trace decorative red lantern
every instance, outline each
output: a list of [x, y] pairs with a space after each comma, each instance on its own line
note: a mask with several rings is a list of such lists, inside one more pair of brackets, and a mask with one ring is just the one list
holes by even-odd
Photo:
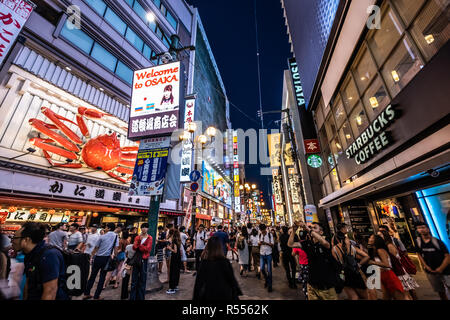
[[[81, 210], [78, 214], [79, 217], [83, 217], [84, 216], [84, 212], [82, 211]], [[66, 212], [67, 212], [67, 211], [66, 210]], [[69, 212], [70, 214], [70, 211]]]
[[11, 213], [15, 212], [16, 210], [17, 212], [17, 208], [12, 206], [8, 208], [8, 212]]
[[37, 209], [36, 208], [32, 208], [31, 210], [30, 208], [30, 214], [36, 214], [37, 213]]
[[51, 215], [54, 215], [56, 211], [53, 209], [51, 209], [47, 212]]
[[93, 217], [98, 217], [98, 213], [96, 212], [94, 212], [93, 215]]

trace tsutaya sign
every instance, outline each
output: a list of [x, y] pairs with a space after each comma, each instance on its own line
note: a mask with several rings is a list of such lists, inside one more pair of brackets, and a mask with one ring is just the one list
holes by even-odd
[[301, 107], [305, 107], [305, 100], [299, 72], [298, 71], [298, 66], [296, 61], [295, 58], [291, 58], [290, 60], [289, 58], [289, 65], [292, 77], [293, 85], [293, 86], [295, 90], [294, 94], [295, 94], [297, 106], [300, 108]]
[[378, 116], [358, 138], [352, 144], [345, 152], [348, 159], [352, 158], [354, 157], [357, 164], [361, 164], [367, 161], [373, 157], [380, 151], [388, 146], [392, 142], [386, 130], [394, 121], [398, 115], [398, 111], [395, 111], [392, 105], [388, 105]]
[[140, 139], [169, 134], [178, 129], [179, 115], [179, 108], [180, 102], [184, 96], [184, 91], [181, 79], [182, 73], [180, 61], [140, 70], [134, 72], [133, 81], [132, 101], [130, 110], [128, 138], [135, 141]]

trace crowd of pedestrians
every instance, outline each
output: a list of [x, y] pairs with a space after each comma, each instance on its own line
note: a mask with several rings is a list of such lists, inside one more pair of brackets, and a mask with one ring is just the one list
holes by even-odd
[[[416, 266], [411, 260], [403, 243], [389, 225], [381, 225], [377, 233], [372, 234], [366, 241], [357, 234], [349, 233], [349, 227], [343, 223], [338, 224], [332, 237], [328, 237], [320, 223], [295, 222], [291, 227], [283, 226], [276, 227], [249, 223], [245, 225], [231, 228], [221, 226], [206, 228], [201, 223], [194, 231], [172, 225], [159, 226], [155, 239], [149, 234], [149, 226], [146, 222], [140, 225], [140, 230], [131, 226], [126, 228], [121, 224], [108, 223], [100, 227], [94, 224], [87, 230], [75, 223], [69, 225], [60, 223], [50, 232], [44, 224], [29, 222], [23, 225], [11, 239], [2, 235], [0, 242], [0, 299], [65, 300], [75, 295], [87, 299], [101, 300], [103, 290], [110, 286], [120, 292], [121, 299], [145, 300], [149, 258], [154, 241], [158, 275], [162, 275], [164, 263], [167, 271], [168, 295], [178, 294], [180, 282], [180, 273], [191, 273], [195, 278], [193, 300], [238, 299], [243, 294], [233, 271], [232, 264], [236, 261], [242, 281], [249, 277], [255, 277], [261, 281], [261, 288], [265, 288], [269, 297], [274, 287], [273, 268], [283, 267], [288, 287], [293, 290], [302, 290], [305, 300], [337, 300], [341, 298], [352, 300], [417, 300]], [[425, 223], [417, 223], [416, 227], [419, 236], [415, 241], [418, 257], [432, 288], [442, 300], [446, 300], [450, 273], [450, 260], [447, 248], [443, 242], [431, 236], [430, 231]], [[84, 257], [86, 259], [82, 292], [75, 293], [67, 285], [67, 266], [74, 261], [82, 266]], [[370, 286], [372, 274], [379, 273], [380, 287]]]

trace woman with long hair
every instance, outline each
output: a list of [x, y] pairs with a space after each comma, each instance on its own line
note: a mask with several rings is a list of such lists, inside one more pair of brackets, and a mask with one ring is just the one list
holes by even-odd
[[199, 270], [196, 277], [193, 299], [194, 301], [219, 300], [239, 300], [238, 296], [242, 295], [240, 288], [234, 275], [233, 269], [229, 260], [225, 257], [222, 245], [218, 237], [213, 236], [209, 239], [204, 251], [203, 251]]
[[169, 235], [170, 235], [169, 242], [167, 249], [171, 251], [170, 263], [169, 284], [169, 290], [166, 291], [167, 294], [173, 294], [178, 291], [178, 287], [180, 275], [181, 263], [181, 241], [180, 232], [176, 229], [171, 229]]
[[349, 239], [342, 232], [338, 231], [332, 240], [332, 254], [334, 258], [343, 268], [344, 277], [345, 277], [343, 289], [347, 296], [351, 300], [356, 300], [360, 299], [367, 300], [368, 296], [367, 287], [364, 279], [361, 273], [357, 260], [360, 260], [360, 264], [364, 264], [369, 260], [369, 256], [363, 251], [352, 245]]
[[164, 106], [173, 104], [174, 100], [174, 97], [172, 93], [173, 88], [172, 85], [168, 85], [166, 86], [165, 86], [162, 99], [160, 104], [162, 105], [160, 106]]
[[249, 236], [246, 228], [243, 228], [238, 236], [236, 243], [236, 248], [238, 252], [239, 261], [240, 269], [240, 275], [246, 277], [249, 270], [249, 264], [248, 266], [249, 259], [248, 240]]
[[387, 246], [389, 255], [392, 262], [395, 266], [394, 271], [401, 282], [404, 290], [407, 292], [409, 298], [413, 300], [417, 300], [417, 295], [415, 289], [419, 287], [419, 286], [413, 277], [406, 272], [401, 263], [401, 258], [399, 252], [397, 248], [393, 242], [392, 238], [388, 231], [380, 228], [378, 235], [383, 238]]
[[279, 243], [278, 236], [275, 229], [271, 229], [270, 232], [272, 234], [274, 241], [272, 256], [273, 260], [273, 266], [277, 268], [280, 261], [280, 256]]
[[392, 266], [391, 261], [389, 255], [389, 250], [384, 240], [381, 236], [373, 234], [370, 237], [368, 241], [368, 246], [370, 259], [368, 262], [369, 265], [376, 265], [380, 267], [381, 277], [381, 287], [383, 294], [383, 300], [389, 300], [393, 299], [398, 300], [406, 300], [405, 293], [402, 284], [398, 278], [392, 270]]
[[256, 276], [259, 280], [260, 278], [260, 268], [259, 264], [260, 260], [260, 250], [259, 245], [258, 230], [254, 228], [253, 228], [251, 232], [251, 234], [249, 238], [249, 243], [251, 246], [251, 254], [254, 266], [254, 270], [256, 271]]

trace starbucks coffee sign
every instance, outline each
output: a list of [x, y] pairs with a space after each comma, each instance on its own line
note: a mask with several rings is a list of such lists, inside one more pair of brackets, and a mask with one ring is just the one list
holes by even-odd
[[395, 120], [398, 115], [398, 111], [395, 111], [392, 105], [388, 105], [369, 126], [350, 146], [345, 152], [348, 159], [355, 158], [357, 165], [367, 162], [382, 150], [391, 144], [392, 140], [389, 136], [386, 130]]

